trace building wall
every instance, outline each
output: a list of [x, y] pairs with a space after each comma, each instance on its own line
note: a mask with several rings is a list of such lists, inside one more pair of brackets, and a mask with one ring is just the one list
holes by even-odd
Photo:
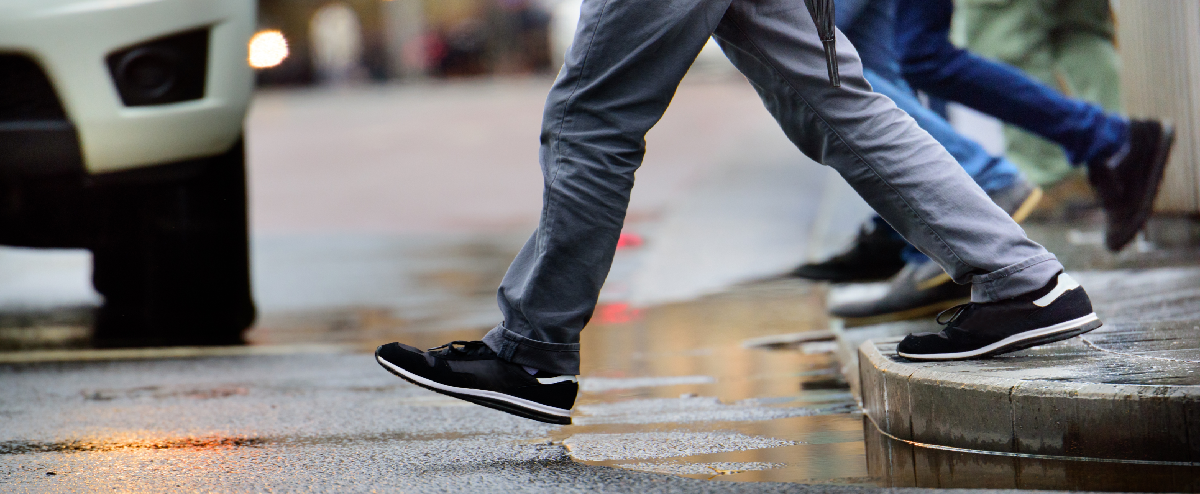
[[1156, 205], [1158, 212], [1193, 214], [1200, 212], [1200, 99], [1200, 2], [1193, 0], [1128, 0], [1115, 3], [1118, 23], [1118, 40], [1122, 61], [1123, 95], [1127, 111], [1135, 118], [1153, 117], [1171, 120], [1176, 124], [1177, 140]]

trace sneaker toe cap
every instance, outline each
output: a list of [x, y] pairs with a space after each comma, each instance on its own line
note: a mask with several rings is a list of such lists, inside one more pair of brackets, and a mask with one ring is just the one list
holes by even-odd
[[944, 350], [945, 339], [938, 333], [914, 333], [906, 336], [897, 346], [897, 353], [914, 354], [922, 354], [937, 353]]
[[396, 342], [391, 343], [379, 346], [376, 351], [376, 356], [385, 360], [394, 365], [410, 370], [414, 370], [421, 367], [427, 367], [428, 365], [424, 352], [416, 348]]

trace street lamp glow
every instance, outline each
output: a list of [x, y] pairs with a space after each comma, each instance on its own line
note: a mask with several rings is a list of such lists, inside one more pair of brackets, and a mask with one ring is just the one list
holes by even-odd
[[250, 66], [254, 68], [267, 68], [279, 65], [289, 54], [287, 41], [281, 32], [277, 30], [267, 30], [256, 33], [249, 42], [249, 54], [248, 61]]

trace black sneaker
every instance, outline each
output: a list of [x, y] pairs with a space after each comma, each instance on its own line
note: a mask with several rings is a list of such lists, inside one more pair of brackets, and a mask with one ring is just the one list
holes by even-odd
[[1112, 251], [1118, 251], [1131, 241], [1149, 218], [1159, 189], [1174, 141], [1174, 126], [1155, 121], [1133, 121], [1130, 125], [1130, 136], [1128, 145], [1121, 155], [1104, 161], [1089, 164], [1088, 169], [1089, 180], [1096, 190], [1107, 217], [1106, 234], [1106, 245]]
[[825, 261], [801, 265], [788, 274], [793, 277], [838, 283], [847, 282], [866, 282], [889, 279], [905, 266], [900, 254], [907, 243], [892, 233], [890, 228], [879, 227], [873, 220], [864, 223], [849, 249]]
[[502, 360], [482, 341], [455, 341], [425, 352], [396, 342], [378, 347], [375, 355], [379, 364], [392, 373], [412, 383], [433, 391], [526, 418], [556, 424], [571, 424], [570, 414], [578, 391], [578, 381], [575, 375], [550, 375], [540, 371], [533, 375], [522, 366]]
[[1092, 309], [1090, 301], [1084, 289], [1067, 274], [1061, 273], [1040, 289], [1015, 298], [992, 303], [970, 303], [954, 308], [948, 322], [937, 321], [948, 326], [939, 333], [920, 333], [907, 336], [897, 346], [898, 356], [913, 360], [957, 360], [989, 357], [1070, 338], [1098, 328], [1102, 323]]
[[842, 318], [847, 327], [861, 326], [930, 316], [953, 306], [970, 301], [971, 286], [955, 284], [936, 262], [930, 261], [908, 265], [892, 279], [884, 296], [878, 299], [845, 303], [830, 307], [829, 311], [832, 316]]

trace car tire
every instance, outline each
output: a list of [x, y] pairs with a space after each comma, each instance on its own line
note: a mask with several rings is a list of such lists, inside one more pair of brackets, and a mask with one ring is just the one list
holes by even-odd
[[107, 186], [96, 196], [98, 222], [92, 249], [94, 256], [93, 284], [105, 301], [96, 314], [93, 342], [98, 347], [181, 345], [220, 345], [244, 343], [243, 332], [253, 323], [256, 312], [251, 292], [249, 265], [244, 143], [241, 138], [227, 153], [193, 163], [181, 177]]

